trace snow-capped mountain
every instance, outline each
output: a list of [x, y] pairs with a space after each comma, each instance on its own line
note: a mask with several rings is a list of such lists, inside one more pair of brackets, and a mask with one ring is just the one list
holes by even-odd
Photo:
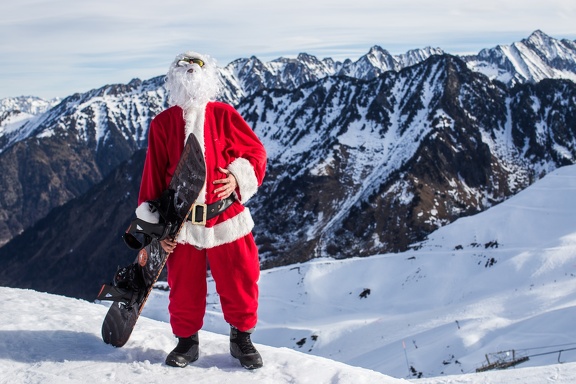
[[[330, 76], [345, 76], [363, 80], [370, 80], [388, 71], [398, 71], [420, 63], [432, 56], [446, 54], [442, 49], [429, 47], [412, 50], [400, 55], [393, 55], [375, 44], [367, 54], [354, 61], [348, 59], [342, 62], [326, 58], [321, 60], [309, 54], [301, 53], [295, 58], [281, 58], [267, 62], [261, 62], [258, 58], [238, 59], [220, 69], [220, 75], [224, 88], [221, 100], [236, 105], [246, 97], [264, 89], [278, 89], [293, 90], [307, 83], [315, 82]], [[533, 83], [550, 78], [576, 80], [576, 42], [565, 39], [557, 40], [538, 30], [525, 39], [509, 46], [503, 45], [483, 50], [477, 55], [461, 56], [470, 69], [510, 85], [529, 82]], [[139, 104], [148, 108], [147, 102], [152, 102], [151, 111], [155, 113], [159, 106], [165, 106], [162, 84], [163, 75], [143, 82], [135, 78], [130, 84], [106, 86], [82, 95], [74, 94], [65, 106], [69, 109], [70, 103], [78, 105], [73, 110], [83, 109], [90, 98], [95, 97], [96, 101], [103, 101], [106, 96], [117, 95], [126, 92], [143, 99]], [[41, 114], [58, 103], [59, 99], [47, 101], [36, 97], [19, 97], [0, 100], [0, 152], [18, 140], [5, 138], [12, 134], [11, 130], [2, 129], [7, 123], [20, 122], [20, 126], [30, 117]], [[123, 133], [127, 136], [133, 136], [136, 142], [142, 142], [142, 131], [146, 131], [147, 119], [131, 120], [130, 124], [140, 126], [140, 133], [133, 130]], [[34, 122], [30, 128], [23, 127], [20, 138], [25, 138], [32, 134], [38, 134], [39, 127], [43, 123]], [[120, 100], [116, 109], [127, 110], [136, 107]], [[118, 100], [110, 99], [104, 109], [108, 110]], [[10, 119], [12, 114], [23, 114], [26, 118]], [[135, 111], [147, 116], [143, 111]], [[59, 113], [65, 112], [60, 108]]]
[[[508, 88], [468, 69], [458, 57], [437, 55], [420, 64], [367, 81], [344, 77], [330, 77], [294, 90], [265, 90], [247, 98], [238, 107], [264, 143], [269, 154], [268, 172], [261, 190], [249, 204], [256, 221], [255, 234], [264, 267], [285, 265], [318, 257], [350, 257], [402, 251], [443, 225], [486, 209], [510, 197], [557, 167], [574, 163], [576, 114], [576, 84], [565, 80], [550, 80]], [[0, 284], [38, 289], [85, 298], [91, 297], [102, 281], [107, 281], [121, 261], [128, 264], [133, 257], [117, 235], [124, 231], [135, 207], [143, 155], [138, 151], [134, 157], [80, 197], [51, 212], [33, 227], [0, 249], [0, 259], [6, 271], [0, 274]], [[73, 265], [78, 269], [63, 280], [57, 272], [61, 265]], [[97, 160], [87, 161], [97, 151], [86, 151], [84, 162], [98, 169]], [[92, 285], [86, 283], [86, 276], [94, 276]], [[65, 245], [60, 239], [67, 233]], [[85, 178], [96, 173], [87, 172]]]
[[3, 171], [0, 182], [3, 193], [0, 197], [1, 216], [0, 223], [0, 244], [20, 233], [53, 209], [82, 194], [99, 182], [122, 162], [130, 158], [136, 150], [145, 145], [147, 129], [153, 116], [166, 107], [162, 84], [163, 76], [144, 81], [134, 80], [128, 84], [107, 86], [84, 94], [76, 94], [66, 98], [49, 110], [24, 121], [17, 129], [2, 131], [0, 135], [0, 166]]
[[[354, 61], [348, 59], [342, 62], [326, 58], [321, 60], [311, 55], [303, 53], [294, 59], [281, 58], [265, 63], [255, 57], [235, 60], [222, 69], [222, 76], [227, 87], [226, 99], [236, 104], [243, 98], [263, 89], [293, 89], [309, 82], [314, 82], [329, 76], [346, 76], [366, 80], [370, 80], [387, 71], [398, 71], [422, 62], [431, 56], [446, 54], [442, 49], [429, 47], [412, 50], [400, 55], [393, 55], [375, 44], [367, 54]], [[523, 83], [535, 83], [547, 78], [576, 80], [576, 42], [565, 39], [559, 40], [549, 36], [538, 29], [526, 39], [512, 44], [483, 49], [476, 55], [466, 55], [461, 57], [472, 70], [483, 74], [494, 80], [500, 81], [510, 86]]]
[[576, 42], [567, 39], [557, 40], [547, 35], [538, 29], [526, 39], [509, 45], [500, 45], [494, 48], [484, 49], [477, 55], [464, 57], [470, 68], [486, 75], [490, 78], [501, 81], [508, 85], [530, 82], [532, 83], [551, 78], [576, 80]]
[[402, 55], [394, 56], [387, 51], [378, 46], [373, 46], [367, 54], [354, 61], [349, 59], [341, 62], [327, 58], [320, 60], [314, 56], [304, 53], [299, 54], [296, 59], [286, 58], [281, 58], [265, 63], [255, 57], [235, 60], [222, 69], [221, 75], [226, 88], [224, 99], [236, 105], [243, 98], [263, 89], [281, 89], [292, 90], [304, 84], [317, 81], [330, 76], [347, 76], [359, 79], [370, 80], [387, 71], [397, 71], [401, 69], [422, 62], [432, 55], [444, 53], [441, 49], [428, 47], [424, 49], [412, 50]]
[[[145, 81], [136, 79], [127, 84], [108, 85], [86, 93], [69, 96], [45, 113], [27, 114], [25, 118], [10, 120], [11, 124], [0, 126], [0, 164], [5, 171], [0, 184], [6, 192], [5, 198], [0, 197], [0, 210], [6, 213], [4, 220], [0, 219], [0, 244], [4, 243], [44, 216], [52, 209], [85, 192], [88, 187], [99, 181], [123, 161], [127, 160], [137, 149], [145, 147], [147, 129], [152, 118], [167, 105], [163, 85], [164, 75]], [[221, 69], [221, 78], [225, 88], [220, 100], [234, 104], [257, 91], [270, 88], [294, 89], [303, 84], [334, 75], [343, 65], [328, 59], [320, 61], [310, 55], [302, 54], [296, 59], [280, 59], [265, 64], [256, 59], [238, 60]], [[20, 110], [30, 111], [28, 98], [4, 100], [7, 115], [20, 114]], [[361, 67], [366, 73], [373, 72], [377, 61], [360, 59], [356, 64], [347, 64], [348, 70], [354, 70], [356, 75], [362, 76]], [[420, 53], [411, 52], [396, 61], [405, 62], [416, 57], [425, 58], [429, 50], [424, 50]], [[47, 163], [46, 159], [53, 157], [56, 146], [60, 148], [57, 157], [70, 160]], [[38, 175], [31, 178], [25, 177], [20, 171], [24, 168]], [[33, 150], [30, 156], [29, 144], [24, 144], [28, 139], [32, 140]], [[373, 57], [376, 47], [366, 57]], [[22, 187], [21, 182], [31, 185]]]
[[562, 165], [575, 163], [576, 153], [576, 83], [559, 80], [521, 85], [511, 90], [468, 69], [463, 61], [450, 55], [436, 55], [422, 63], [396, 72], [388, 72], [370, 81], [333, 77], [305, 85], [294, 91], [264, 91], [244, 101], [238, 108], [265, 144], [270, 157], [268, 174], [263, 192], [255, 196], [256, 220], [262, 253], [269, 263], [278, 256], [283, 262], [322, 256], [342, 257], [405, 250], [407, 246], [439, 227], [457, 219], [483, 210], [522, 190], [543, 175]]
[[[255, 58], [237, 60], [221, 70], [222, 79], [228, 86], [221, 99], [235, 104], [263, 141], [270, 155], [268, 175], [258, 197], [250, 204], [257, 221], [256, 235], [265, 266], [280, 265], [321, 256], [345, 257], [403, 250], [436, 229], [461, 217], [476, 213], [508, 198], [555, 168], [575, 162], [576, 93], [574, 81], [548, 78], [536, 83], [518, 84], [512, 88], [474, 71], [459, 57], [443, 54], [437, 49], [416, 50], [396, 57], [375, 46], [358, 61], [340, 63], [303, 54], [295, 59], [280, 59], [265, 64]], [[69, 96], [47, 112], [36, 116], [16, 130], [0, 133], [0, 190], [0, 239], [4, 243], [36, 223], [54, 209], [97, 188], [99, 192], [83, 205], [84, 210], [94, 207], [103, 210], [99, 202], [134, 205], [136, 191], [130, 191], [130, 199], [118, 198], [129, 194], [109, 186], [104, 192], [96, 186], [146, 144], [146, 134], [151, 118], [166, 106], [162, 75], [146, 81], [134, 80], [124, 85], [109, 85], [87, 93]], [[63, 257], [59, 244], [61, 235], [72, 230], [58, 226], [71, 220], [49, 224], [60, 231], [41, 231], [20, 239], [16, 248], [31, 247], [31, 256], [50, 248], [55, 257]], [[526, 49], [559, 52], [559, 40], [542, 38], [542, 32], [534, 32]], [[111, 227], [100, 236], [109, 238], [126, 228]], [[549, 64], [569, 68], [568, 61], [549, 60]], [[90, 221], [79, 228], [91, 228]]]
[[[0, 114], [3, 114], [7, 112], [12, 112], [16, 111], [30, 115], [37, 115], [46, 111], [50, 108], [57, 104], [60, 100], [59, 98], [48, 100], [33, 96], [23, 96], [19, 97], [0, 99]], [[0, 126], [3, 125], [0, 121]]]
[[0, 145], [4, 145], [5, 137], [15, 134], [20, 130], [20, 127], [35, 116], [42, 114], [55, 105], [60, 101], [59, 99], [47, 100], [32, 96], [23, 96], [19, 97], [0, 99]]

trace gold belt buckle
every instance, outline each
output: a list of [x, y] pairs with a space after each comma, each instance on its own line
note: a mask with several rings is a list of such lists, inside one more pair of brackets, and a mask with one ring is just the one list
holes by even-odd
[[[206, 224], [207, 212], [207, 204], [200, 204], [194, 203], [192, 206], [190, 213], [190, 220], [193, 225], [201, 225], [205, 226]], [[200, 221], [196, 221], [196, 210], [198, 207], [202, 207], [202, 220]]]

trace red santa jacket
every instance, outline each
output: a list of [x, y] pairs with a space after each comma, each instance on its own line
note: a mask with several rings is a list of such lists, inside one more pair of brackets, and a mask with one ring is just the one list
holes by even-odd
[[212, 181], [226, 177], [217, 167], [227, 168], [235, 177], [239, 186], [235, 192], [237, 199], [229, 208], [215, 218], [208, 220], [205, 226], [186, 223], [177, 240], [181, 243], [189, 243], [201, 248], [208, 248], [231, 242], [250, 233], [254, 225], [250, 212], [244, 205], [256, 192], [264, 177], [266, 164], [266, 153], [263, 145], [245, 121], [232, 106], [218, 102], [212, 102], [187, 113], [185, 121], [183, 110], [177, 106], [167, 109], [155, 117], [150, 126], [147, 152], [136, 212], [137, 217], [150, 222], [158, 222], [157, 213], [151, 213], [146, 201], [156, 199], [167, 188], [180, 158], [188, 134], [193, 133], [203, 146], [206, 168], [206, 182], [196, 202], [209, 204], [218, 200], [217, 194], [212, 192], [221, 185], [214, 185]]

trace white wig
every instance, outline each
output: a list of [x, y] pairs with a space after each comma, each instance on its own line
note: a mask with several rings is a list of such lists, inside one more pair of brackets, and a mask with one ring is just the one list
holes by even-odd
[[[213, 100], [217, 97], [220, 91], [220, 82], [218, 76], [216, 61], [209, 56], [190, 51], [187, 51], [176, 56], [168, 71], [166, 78], [166, 88], [168, 92], [168, 103], [171, 105], [178, 105], [185, 111], [193, 107], [200, 107]], [[195, 63], [182, 62], [183, 58], [196, 58], [202, 60], [204, 64], [203, 67]]]

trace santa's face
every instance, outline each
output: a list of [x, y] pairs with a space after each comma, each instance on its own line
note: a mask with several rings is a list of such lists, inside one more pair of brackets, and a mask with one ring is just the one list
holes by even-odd
[[178, 61], [176, 65], [180, 67], [186, 67], [188, 68], [187, 72], [189, 73], [193, 73], [195, 69], [194, 65], [198, 66], [198, 67], [202, 68], [205, 64], [203, 60], [199, 58], [191, 56], [184, 56]]
[[202, 55], [192, 52], [186, 52], [186, 53], [178, 55], [170, 67], [166, 80], [166, 88], [169, 94], [169, 104], [181, 106], [185, 111], [191, 108], [201, 107], [214, 98], [215, 98], [219, 90], [219, 82], [216, 70], [215, 62], [206, 55]]

